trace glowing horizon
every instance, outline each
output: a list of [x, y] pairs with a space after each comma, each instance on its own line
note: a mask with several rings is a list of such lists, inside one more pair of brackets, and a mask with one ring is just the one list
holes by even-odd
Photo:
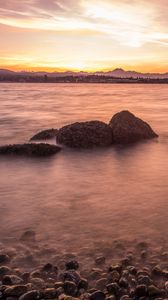
[[0, 0], [0, 36], [1, 40], [0, 61], [0, 68], [4, 68], [17, 71], [24, 70], [35, 71], [63, 71], [67, 70], [78, 71], [86, 71], [90, 72], [120, 68], [142, 72], [155, 72], [164, 73], [168, 71], [168, 25], [167, 14], [168, 10], [166, 0], [153, 0], [150, 4], [143, 0], [122, 0], [119, 2], [116, 0], [59, 0], [22, 0], [24, 1], [10, 0], [5, 1]]

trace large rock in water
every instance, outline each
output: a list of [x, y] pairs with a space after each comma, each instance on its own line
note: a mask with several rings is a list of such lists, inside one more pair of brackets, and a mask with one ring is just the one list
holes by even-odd
[[152, 129], [149, 124], [138, 118], [128, 111], [121, 111], [113, 116], [109, 124], [109, 125], [112, 129], [113, 137], [113, 142], [116, 143], [123, 144], [136, 142], [143, 139], [149, 139], [154, 138], [158, 136]]
[[2, 146], [0, 146], [0, 155], [16, 155], [35, 156], [50, 156], [56, 154], [59, 150], [60, 152], [61, 148], [55, 145], [53, 145], [42, 143], [37, 144], [33, 143], [28, 143], [26, 144], [17, 144]]
[[79, 122], [75, 123], [65, 126], [60, 129], [59, 129], [57, 134], [56, 139], [59, 144], [63, 144], [69, 147], [76, 148], [90, 148], [98, 146], [100, 147], [112, 145], [112, 132], [110, 127], [106, 124], [102, 122], [98, 121], [89, 121], [87, 122]]
[[49, 129], [41, 131], [36, 134], [32, 137], [31, 137], [30, 141], [37, 140], [45, 140], [50, 139], [54, 137], [56, 137], [56, 135], [58, 131], [59, 130], [55, 129], [51, 128], [53, 129]]

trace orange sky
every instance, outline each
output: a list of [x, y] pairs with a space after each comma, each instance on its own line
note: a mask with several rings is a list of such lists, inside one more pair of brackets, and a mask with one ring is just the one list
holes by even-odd
[[129, 70], [134, 70], [144, 72], [168, 72], [168, 0], [71, 0], [24, 0], [20, 1], [16, 0], [0, 0], [0, 68], [8, 68], [14, 70], [82, 70], [86, 71], [109, 70], [119, 67]]

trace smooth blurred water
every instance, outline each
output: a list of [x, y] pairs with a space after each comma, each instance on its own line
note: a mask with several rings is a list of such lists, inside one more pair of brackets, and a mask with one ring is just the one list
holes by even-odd
[[19, 237], [24, 230], [29, 228], [35, 230], [39, 239], [51, 244], [55, 242], [59, 246], [75, 248], [90, 245], [94, 242], [109, 242], [115, 239], [136, 240], [145, 240], [159, 244], [167, 242], [168, 213], [168, 86], [164, 85], [76, 84], [6, 84], [0, 84], [0, 144], [25, 142], [38, 131], [48, 128], [58, 128], [63, 125], [77, 121], [92, 120], [96, 119], [108, 122], [114, 113], [124, 109], [129, 110], [149, 123], [159, 135], [159, 139], [127, 147], [112, 147], [107, 149], [76, 151], [65, 149], [54, 157], [48, 158], [0, 158], [0, 217], [1, 239]]

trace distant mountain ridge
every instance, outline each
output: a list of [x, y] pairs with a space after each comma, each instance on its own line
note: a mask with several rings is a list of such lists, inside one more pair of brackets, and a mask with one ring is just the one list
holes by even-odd
[[0, 69], [0, 75], [4, 76], [7, 75], [34, 76], [43, 76], [47, 75], [49, 77], [56, 77], [75, 76], [87, 76], [92, 75], [103, 76], [107, 76], [123, 78], [139, 78], [148, 79], [146, 78], [155, 79], [164, 79], [168, 78], [168, 72], [164, 73], [144, 73], [133, 71], [126, 71], [120, 68], [117, 68], [111, 71], [107, 71], [87, 72], [81, 71], [77, 72], [73, 71], [57, 72], [58, 71], [52, 72], [48, 72], [42, 71], [38, 72], [22, 71], [13, 71], [6, 69]]

